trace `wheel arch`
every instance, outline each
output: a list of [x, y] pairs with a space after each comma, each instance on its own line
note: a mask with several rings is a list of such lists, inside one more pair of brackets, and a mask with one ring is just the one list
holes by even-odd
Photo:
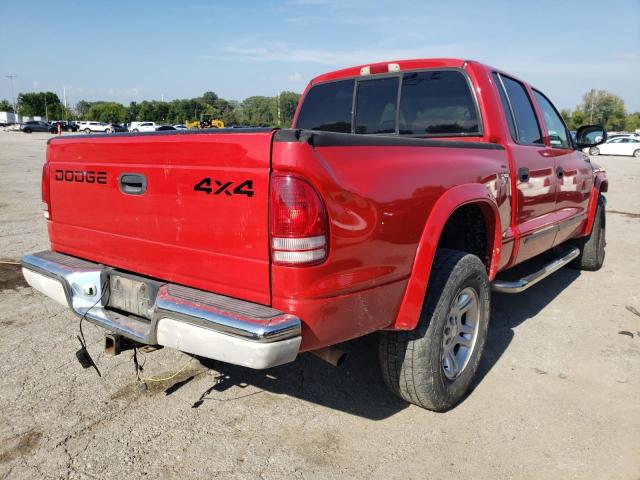
[[435, 254], [446, 226], [457, 211], [471, 206], [479, 208], [484, 220], [486, 229], [486, 258], [481, 258], [486, 267], [490, 281], [495, 276], [501, 251], [501, 224], [498, 209], [496, 203], [483, 184], [463, 184], [446, 191], [436, 202], [426, 221], [417, 249], [408, 283], [395, 320], [388, 328], [392, 330], [413, 330], [417, 324], [423, 304]]
[[588, 207], [588, 212], [587, 222], [581, 236], [585, 236], [591, 233], [595, 218], [599, 198], [601, 193], [604, 193], [608, 191], [608, 181], [606, 173], [603, 169], [595, 173], [594, 183]]

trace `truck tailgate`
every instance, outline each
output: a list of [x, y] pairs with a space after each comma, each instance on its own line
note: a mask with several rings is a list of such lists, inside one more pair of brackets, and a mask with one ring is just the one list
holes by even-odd
[[270, 304], [268, 229], [268, 201], [272, 129], [267, 129], [185, 132], [166, 134], [101, 136], [57, 138], [50, 142], [47, 151], [51, 217], [48, 226], [53, 250], [156, 278], [264, 304]]

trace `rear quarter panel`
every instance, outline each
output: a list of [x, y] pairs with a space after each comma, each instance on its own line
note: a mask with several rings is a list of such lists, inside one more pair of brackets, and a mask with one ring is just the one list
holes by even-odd
[[495, 145], [487, 149], [471, 148], [443, 148], [419, 146], [311, 146], [305, 142], [276, 142], [273, 147], [273, 172], [290, 172], [308, 179], [324, 198], [329, 216], [330, 249], [327, 261], [319, 266], [300, 268], [271, 265], [273, 307], [298, 314], [306, 322], [303, 349], [318, 348], [387, 327], [396, 319], [408, 283], [427, 219], [439, 198], [453, 187], [464, 184], [481, 184], [483, 194], [494, 199], [496, 208], [505, 225], [509, 226], [510, 214], [508, 182], [498, 174], [508, 168], [505, 152]]

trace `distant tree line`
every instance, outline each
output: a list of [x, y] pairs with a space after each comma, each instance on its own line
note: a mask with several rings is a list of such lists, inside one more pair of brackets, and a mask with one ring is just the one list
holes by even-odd
[[584, 95], [582, 103], [576, 106], [574, 110], [566, 109], [562, 110], [561, 114], [570, 129], [574, 130], [583, 125], [592, 124], [598, 124], [604, 126], [607, 131], [634, 131], [640, 128], [640, 112], [627, 113], [625, 107], [624, 102], [622, 98], [614, 94], [604, 90], [596, 90], [592, 89]]
[[[214, 92], [206, 92], [200, 97], [188, 99], [178, 99], [166, 102], [157, 100], [137, 102], [132, 102], [127, 106], [117, 102], [96, 101], [92, 102], [82, 100], [77, 103], [74, 109], [65, 109], [58, 96], [52, 92], [20, 93], [17, 100], [17, 109], [20, 114], [27, 116], [46, 116], [50, 119], [71, 119], [107, 122], [128, 123], [134, 121], [150, 121], [169, 124], [176, 124], [199, 119], [201, 114], [208, 114], [223, 121], [225, 125], [272, 126], [286, 127], [291, 124], [300, 95], [286, 90], [275, 97], [257, 96], [249, 97], [241, 102], [219, 98]], [[0, 111], [13, 111], [12, 105], [3, 99], [0, 103]]]
[[[189, 120], [199, 119], [201, 114], [209, 114], [224, 121], [225, 125], [272, 126], [286, 127], [290, 125], [301, 94], [286, 91], [275, 97], [257, 96], [249, 97], [241, 102], [219, 98], [214, 92], [206, 92], [200, 97], [188, 99], [178, 99], [167, 102], [154, 100], [150, 101], [132, 102], [127, 106], [117, 102], [107, 102], [103, 101], [91, 102], [82, 100], [77, 103], [74, 109], [65, 108], [56, 93], [51, 92], [20, 93], [18, 97], [17, 108], [20, 114], [28, 116], [46, 116], [50, 119], [71, 119], [126, 123], [134, 121], [151, 121], [170, 124], [184, 123]], [[592, 89], [583, 96], [583, 101], [574, 110], [564, 109], [561, 113], [568, 127], [573, 130], [584, 124], [600, 124], [610, 131], [634, 131], [640, 128], [640, 112], [627, 113], [622, 98], [608, 91]], [[0, 111], [13, 111], [13, 106], [6, 100], [0, 100]]]

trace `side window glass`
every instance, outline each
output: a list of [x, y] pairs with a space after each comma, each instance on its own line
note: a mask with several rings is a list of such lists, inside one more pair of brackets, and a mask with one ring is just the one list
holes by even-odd
[[570, 143], [568, 138], [566, 126], [554, 107], [548, 99], [538, 91], [534, 90], [534, 94], [543, 114], [545, 123], [547, 128], [551, 146], [558, 148], [571, 148]]
[[533, 107], [524, 86], [520, 83], [508, 77], [501, 75], [510, 104], [513, 112], [517, 134], [518, 142], [526, 144], [544, 144], [543, 140]]
[[493, 78], [497, 89], [499, 93], [500, 100], [504, 115], [507, 120], [508, 125], [511, 135], [514, 140], [517, 140], [517, 135], [512, 112], [501, 82], [499, 77], [497, 73], [493, 73]]
[[360, 134], [374, 134], [395, 133], [396, 125], [396, 114], [399, 79], [397, 77], [372, 80], [360, 81], [358, 84], [355, 111], [356, 111], [355, 124], [355, 133]]
[[351, 124], [353, 93], [355, 80], [345, 80], [319, 84], [312, 87], [304, 98], [296, 123], [296, 128], [336, 132], [351, 133]]

